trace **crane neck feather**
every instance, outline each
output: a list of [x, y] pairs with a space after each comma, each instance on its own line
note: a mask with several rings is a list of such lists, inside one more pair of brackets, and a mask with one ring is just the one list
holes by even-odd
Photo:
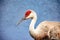
[[35, 15], [32, 20], [29, 28], [30, 34], [33, 35], [35, 34], [35, 30], [34, 27], [37, 20], [37, 15]]

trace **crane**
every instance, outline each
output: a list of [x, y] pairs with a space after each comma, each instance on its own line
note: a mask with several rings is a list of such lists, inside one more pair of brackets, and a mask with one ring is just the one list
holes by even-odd
[[32, 20], [29, 27], [29, 32], [32, 37], [36, 40], [40, 40], [45, 37], [48, 36], [48, 31], [56, 25], [60, 24], [60, 22], [47, 21], [45, 21], [41, 22], [35, 29], [34, 27], [37, 20], [37, 15], [35, 11], [30, 9], [25, 12], [25, 16], [17, 23], [17, 25], [20, 24], [23, 20], [32, 19]]

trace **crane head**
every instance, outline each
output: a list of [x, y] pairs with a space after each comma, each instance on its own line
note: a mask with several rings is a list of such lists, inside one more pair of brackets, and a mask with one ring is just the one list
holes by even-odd
[[36, 15], [34, 11], [32, 10], [27, 10], [25, 13], [24, 17], [17, 23], [17, 25], [21, 23], [23, 20], [32, 19], [34, 19], [32, 18]]
[[32, 19], [34, 14], [33, 11], [34, 10], [27, 10], [25, 13], [25, 18], [28, 19]]

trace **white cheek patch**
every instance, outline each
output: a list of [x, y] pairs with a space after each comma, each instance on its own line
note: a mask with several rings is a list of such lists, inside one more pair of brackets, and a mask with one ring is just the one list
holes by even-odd
[[32, 13], [26, 18], [31, 18], [33, 16]]

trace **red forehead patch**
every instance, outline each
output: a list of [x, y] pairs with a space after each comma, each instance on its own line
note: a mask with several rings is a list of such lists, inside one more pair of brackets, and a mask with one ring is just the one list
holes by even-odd
[[26, 10], [25, 17], [28, 17], [30, 15], [31, 11], [29, 9], [27, 12]]

